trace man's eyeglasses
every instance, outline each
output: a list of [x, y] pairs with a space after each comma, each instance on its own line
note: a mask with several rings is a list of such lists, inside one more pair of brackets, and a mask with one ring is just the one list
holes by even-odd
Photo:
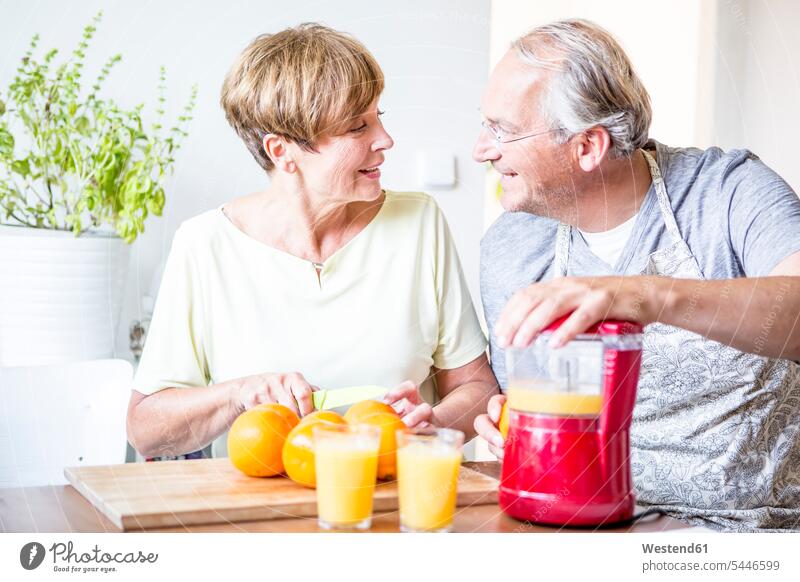
[[519, 136], [512, 134], [509, 136], [501, 129], [488, 123], [487, 121], [481, 122], [482, 127], [490, 133], [498, 144], [503, 144], [510, 143], [533, 137], [542, 135], [563, 129], [564, 128], [559, 127], [551, 129]]

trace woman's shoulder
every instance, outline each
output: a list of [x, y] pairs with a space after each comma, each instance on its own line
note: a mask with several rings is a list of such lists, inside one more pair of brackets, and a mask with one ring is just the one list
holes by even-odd
[[401, 216], [406, 219], [415, 216], [422, 218], [438, 217], [441, 213], [440, 209], [434, 197], [423, 192], [413, 191], [395, 191], [385, 190], [386, 197], [384, 202], [386, 214], [394, 216]]
[[177, 242], [189, 246], [195, 249], [206, 247], [211, 245], [219, 238], [224, 226], [221, 220], [224, 216], [220, 207], [206, 211], [185, 220], [179, 225], [176, 231], [173, 244]]
[[210, 227], [216, 226], [218, 224], [218, 220], [222, 212], [221, 207], [216, 207], [191, 217], [183, 221], [180, 226], [180, 229], [197, 234], [208, 229]]
[[390, 190], [386, 189], [384, 192], [388, 200], [401, 200], [420, 203], [422, 204], [435, 203], [435, 199], [429, 194], [419, 191], [404, 191]]

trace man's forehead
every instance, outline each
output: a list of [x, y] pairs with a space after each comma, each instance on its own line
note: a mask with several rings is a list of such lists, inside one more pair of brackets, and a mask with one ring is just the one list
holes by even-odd
[[535, 113], [538, 105], [540, 96], [545, 85], [550, 72], [546, 70], [526, 64], [511, 50], [501, 60], [492, 72], [481, 102], [481, 113], [489, 122], [512, 124]]

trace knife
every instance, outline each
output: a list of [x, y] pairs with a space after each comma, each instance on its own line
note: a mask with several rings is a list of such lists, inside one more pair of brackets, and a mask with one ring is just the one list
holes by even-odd
[[360, 401], [379, 398], [388, 392], [387, 388], [381, 386], [371, 385], [366, 385], [336, 389], [322, 389], [312, 393], [312, 398], [315, 409], [320, 410], [326, 410], [349, 405]]

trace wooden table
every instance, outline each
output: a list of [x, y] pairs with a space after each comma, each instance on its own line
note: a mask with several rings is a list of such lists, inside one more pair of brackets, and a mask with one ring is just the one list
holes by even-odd
[[[120, 532], [117, 528], [101, 514], [72, 486], [61, 486], [0, 489], [0, 532]], [[554, 532], [597, 531], [620, 532], [657, 532], [690, 527], [683, 522], [664, 516], [650, 516], [630, 525], [614, 528], [594, 529], [562, 528], [533, 525], [517, 521], [503, 514], [496, 504], [458, 508], [454, 521], [454, 532], [510, 532]], [[288, 519], [153, 529], [147, 531], [174, 532], [318, 532], [316, 517]], [[398, 516], [396, 511], [374, 515], [371, 532], [398, 532]], [[499, 479], [500, 462], [472, 462], [464, 466]]]

